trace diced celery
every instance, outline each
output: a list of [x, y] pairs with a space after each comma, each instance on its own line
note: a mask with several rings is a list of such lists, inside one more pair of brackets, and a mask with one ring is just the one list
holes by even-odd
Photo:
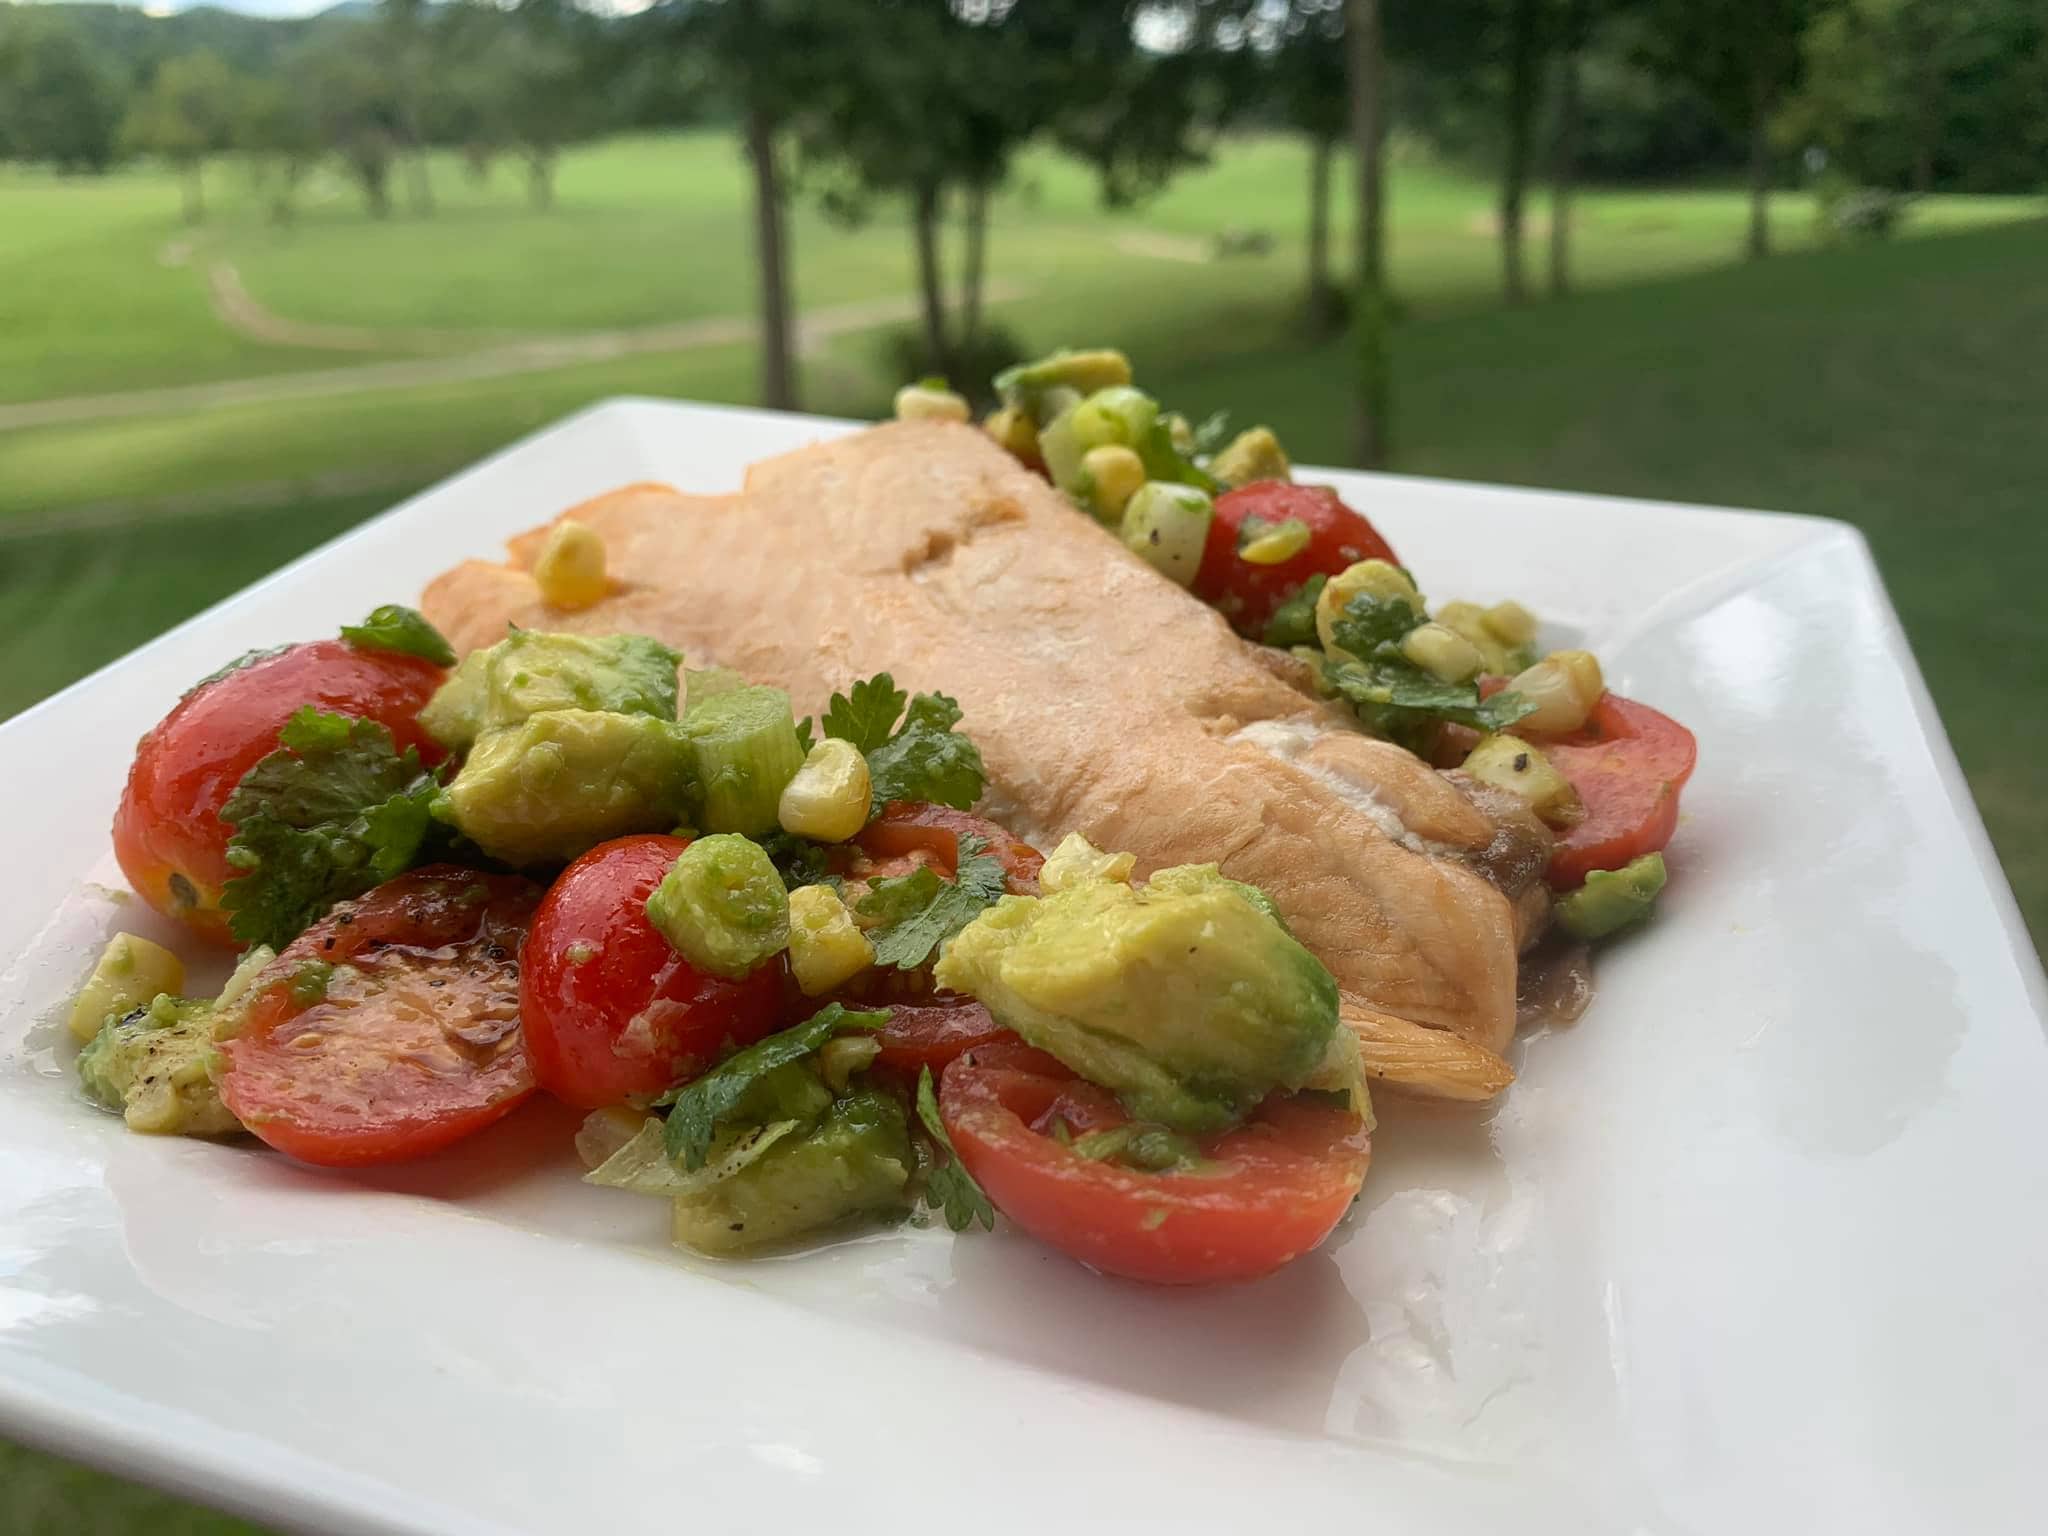
[[780, 795], [804, 763], [804, 750], [797, 735], [788, 695], [779, 689], [751, 686], [728, 690], [691, 705], [682, 724], [693, 749], [702, 802], [700, 823], [707, 831], [757, 836], [777, 829]]
[[1125, 509], [1122, 534], [1125, 545], [1180, 585], [1191, 587], [1199, 571], [1213, 516], [1213, 504], [1208, 494], [1193, 486], [1151, 480], [1140, 489]]
[[692, 841], [645, 903], [650, 922], [689, 963], [703, 972], [735, 978], [746, 974], [787, 947], [790, 931], [789, 895], [766, 852], [747, 837], [719, 833]]

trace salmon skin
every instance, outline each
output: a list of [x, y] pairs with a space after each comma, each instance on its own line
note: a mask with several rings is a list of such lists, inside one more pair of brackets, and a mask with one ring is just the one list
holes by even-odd
[[832, 691], [884, 670], [908, 690], [945, 692], [958, 699], [991, 778], [986, 810], [1043, 847], [1070, 831], [1138, 856], [1141, 870], [1205, 861], [1268, 892], [1298, 936], [1372, 1015], [1450, 1031], [1484, 1052], [1501, 1052], [1514, 1032], [1517, 935], [1511, 901], [1468, 864], [1494, 841], [1495, 824], [1449, 781], [1405, 750], [1360, 734], [1194, 596], [1166, 580], [973, 427], [927, 422], [888, 424], [755, 464], [739, 497], [698, 497], [648, 483], [625, 487], [565, 512], [603, 535], [615, 590], [593, 607], [570, 613], [547, 608], [528, 573], [547, 530], [515, 539], [509, 564], [468, 562], [433, 581], [424, 611], [462, 652], [501, 639], [508, 627], [647, 633], [685, 652], [689, 666], [723, 665], [789, 690], [799, 713], [822, 711]]

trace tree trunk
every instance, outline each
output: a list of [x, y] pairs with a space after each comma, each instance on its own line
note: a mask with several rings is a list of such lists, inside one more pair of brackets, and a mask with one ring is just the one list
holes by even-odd
[[1388, 313], [1384, 280], [1384, 63], [1379, 0], [1344, 0], [1353, 147], [1357, 171], [1356, 301], [1353, 318], [1358, 372], [1353, 424], [1353, 455], [1359, 465], [1371, 468], [1383, 464], [1387, 453], [1387, 417], [1391, 392], [1387, 345]]
[[424, 216], [431, 216], [436, 208], [425, 146], [415, 138], [412, 151], [407, 157], [409, 200], [415, 213]]
[[1549, 291], [1552, 297], [1563, 297], [1570, 291], [1570, 245], [1572, 210], [1580, 120], [1580, 61], [1576, 47], [1568, 47], [1559, 54], [1557, 69], [1557, 116], [1551, 173], [1549, 261]]
[[1911, 171], [1911, 191], [1924, 197], [1933, 190], [1936, 147], [1940, 129], [1939, 118], [1941, 80], [1934, 39], [1931, 31], [1914, 37], [1914, 150]]
[[1523, 213], [1531, 157], [1538, 87], [1539, 53], [1537, 0], [1514, 0], [1509, 17], [1507, 115], [1499, 208], [1499, 218], [1504, 298], [1508, 304], [1522, 304], [1527, 298], [1523, 256]]
[[776, 154], [775, 123], [766, 106], [750, 102], [745, 118], [747, 152], [754, 171], [755, 235], [761, 331], [761, 402], [776, 409], [794, 409], [797, 401], [793, 367], [789, 293], [785, 262], [784, 200]]
[[198, 224], [204, 221], [205, 213], [203, 174], [203, 161], [194, 157], [186, 163], [183, 187], [183, 218], [187, 224]]
[[1749, 162], [1750, 215], [1745, 251], [1750, 259], [1761, 259], [1769, 254], [1770, 147], [1769, 142], [1770, 96], [1760, 65], [1752, 81]]
[[925, 353], [928, 367], [942, 374], [950, 372], [951, 354], [947, 342], [938, 232], [940, 195], [938, 185], [927, 183], [918, 187], [913, 196], [913, 228]]
[[1311, 337], [1319, 339], [1331, 333], [1338, 310], [1329, 264], [1330, 186], [1335, 146], [1331, 139], [1316, 137], [1311, 144], [1306, 318]]
[[985, 279], [987, 218], [990, 188], [986, 180], [970, 183], [967, 193], [964, 267], [962, 278], [962, 310], [960, 334], [962, 348], [970, 351], [980, 337]]
[[551, 151], [537, 151], [528, 155], [528, 178], [530, 203], [537, 210], [545, 211], [553, 207], [553, 178], [555, 167], [555, 154]]

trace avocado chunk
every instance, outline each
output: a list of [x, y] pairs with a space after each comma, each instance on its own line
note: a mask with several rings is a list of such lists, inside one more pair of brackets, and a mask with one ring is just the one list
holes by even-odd
[[452, 750], [465, 750], [486, 732], [512, 727], [539, 713], [570, 709], [640, 715], [673, 722], [677, 715], [679, 654], [651, 638], [626, 633], [597, 637], [517, 629], [494, 646], [469, 654], [419, 714], [422, 725], [435, 739]]
[[1107, 880], [1084, 881], [1043, 897], [1005, 897], [951, 940], [934, 973], [939, 986], [976, 997], [1002, 1023], [1088, 1079], [1117, 1092], [1134, 1116], [1192, 1134], [1222, 1129], [1238, 1121], [1271, 1091], [1300, 1089], [1323, 1065], [1337, 1026], [1337, 987], [1329, 972], [1245, 891], [1209, 865], [1161, 870], [1142, 890]]
[[601, 841], [627, 834], [670, 830], [685, 816], [692, 794], [691, 752], [679, 726], [651, 715], [557, 708], [479, 736], [458, 775], [434, 801], [434, 811], [494, 858], [518, 867], [567, 862]]
[[782, 881], [766, 851], [744, 836], [719, 833], [692, 841], [646, 901], [648, 920], [695, 969], [730, 978], [742, 977], [787, 947], [790, 939], [790, 901]]
[[672, 1237], [678, 1243], [709, 1254], [731, 1254], [786, 1240], [854, 1216], [902, 1212], [907, 1206], [906, 1190], [914, 1163], [904, 1112], [894, 1099], [880, 1093], [860, 1091], [836, 1100], [814, 1130], [778, 1139], [763, 1155], [702, 1191], [676, 1196], [672, 1209]]
[[1048, 395], [1059, 390], [1083, 397], [1102, 389], [1130, 384], [1133, 375], [1129, 360], [1122, 352], [1111, 349], [1074, 350], [1062, 348], [1044, 357], [1003, 370], [994, 378], [994, 388], [1005, 406], [1017, 408], [1042, 425], [1052, 417]]
[[144, 1133], [218, 1137], [241, 1131], [240, 1121], [224, 1106], [209, 1070], [213, 1058], [215, 1007], [210, 1001], [175, 998], [167, 994], [122, 1016], [109, 1018], [78, 1056], [77, 1067], [82, 1088], [97, 1104], [123, 1114], [129, 1129]]
[[1239, 434], [1215, 455], [1209, 466], [1210, 472], [1218, 479], [1234, 487], [1265, 481], [1291, 481], [1291, 464], [1276, 434], [1266, 426], [1255, 426]]
[[1635, 859], [1619, 870], [1590, 872], [1581, 888], [1558, 898], [1554, 913], [1560, 925], [1575, 937], [1587, 940], [1601, 938], [1648, 917], [1668, 877], [1661, 853], [1653, 852]]

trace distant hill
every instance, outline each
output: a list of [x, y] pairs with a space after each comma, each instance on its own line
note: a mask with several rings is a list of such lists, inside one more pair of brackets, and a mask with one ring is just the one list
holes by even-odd
[[371, 0], [346, 0], [314, 15], [283, 16], [256, 12], [280, 10], [295, 0], [230, 0], [230, 4], [203, 4], [175, 10], [169, 15], [150, 16], [137, 6], [66, 0], [54, 7], [133, 82], [147, 76], [162, 59], [200, 48], [214, 52], [239, 73], [267, 73], [281, 56], [316, 27], [339, 20], [360, 20], [375, 14]]

